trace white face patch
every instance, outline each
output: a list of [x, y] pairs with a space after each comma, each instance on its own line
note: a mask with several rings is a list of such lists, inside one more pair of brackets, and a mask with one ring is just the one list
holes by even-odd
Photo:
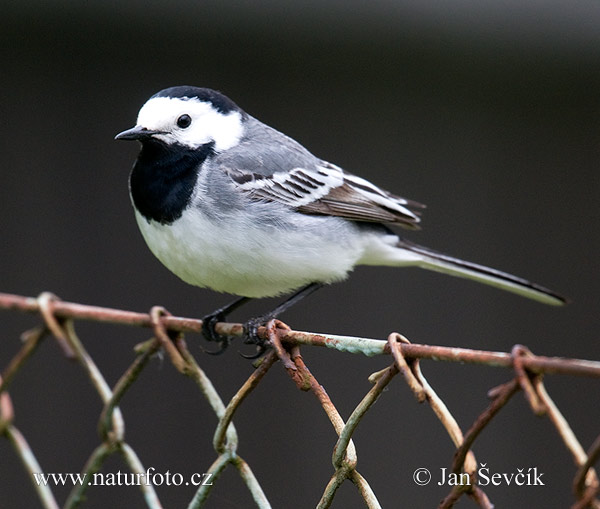
[[[157, 97], [149, 100], [141, 109], [138, 115], [137, 125], [153, 131], [160, 131], [165, 134], [153, 135], [158, 139], [168, 144], [177, 143], [192, 148], [196, 148], [214, 140], [216, 152], [226, 150], [236, 145], [239, 141], [243, 133], [241, 113], [234, 111], [224, 114], [215, 110], [211, 103], [192, 98], [182, 98]], [[177, 120], [183, 115], [189, 115], [191, 122], [187, 128], [178, 127]]]

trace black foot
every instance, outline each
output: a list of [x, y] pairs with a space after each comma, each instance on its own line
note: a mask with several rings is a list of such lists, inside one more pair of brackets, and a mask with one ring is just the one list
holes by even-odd
[[267, 316], [258, 317], [248, 320], [244, 325], [244, 344], [255, 345], [256, 347], [256, 354], [247, 355], [240, 352], [241, 356], [247, 359], [255, 359], [263, 355], [269, 346], [267, 341], [259, 337], [258, 332], [259, 327], [266, 325], [273, 317], [271, 315]]
[[[270, 320], [278, 316], [299, 301], [323, 286], [323, 283], [311, 283], [298, 291], [270, 312], [260, 317], [251, 319], [244, 324], [244, 344], [256, 345], [257, 353], [250, 356], [241, 354], [244, 358], [253, 359], [259, 357], [268, 349], [268, 342], [262, 339], [258, 335], [258, 328], [265, 325]], [[248, 297], [241, 297], [233, 302], [207, 315], [203, 319], [202, 333], [206, 340], [219, 343], [220, 349], [214, 352], [206, 352], [212, 354], [220, 354], [224, 352], [231, 342], [231, 338], [217, 334], [215, 327], [218, 322], [225, 321], [227, 315], [250, 300], [252, 300]]]
[[202, 334], [207, 341], [215, 342], [219, 344], [219, 349], [215, 351], [207, 351], [207, 353], [214, 355], [222, 354], [227, 348], [231, 342], [231, 338], [219, 335], [214, 328], [218, 322], [224, 322], [228, 314], [250, 300], [248, 297], [241, 297], [229, 304], [205, 316], [202, 320]]
[[220, 355], [227, 349], [230, 343], [230, 338], [226, 336], [222, 336], [217, 333], [215, 329], [216, 323], [224, 321], [226, 317], [221, 313], [215, 313], [213, 314], [209, 314], [202, 318], [202, 333], [205, 339], [209, 341], [218, 343], [219, 347], [216, 351], [210, 351], [206, 350], [206, 353], [213, 355]]

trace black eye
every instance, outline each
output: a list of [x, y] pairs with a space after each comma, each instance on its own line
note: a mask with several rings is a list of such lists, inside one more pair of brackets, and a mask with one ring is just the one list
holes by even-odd
[[177, 120], [177, 126], [183, 129], [184, 129], [190, 126], [192, 120], [190, 116], [187, 114], [182, 114]]

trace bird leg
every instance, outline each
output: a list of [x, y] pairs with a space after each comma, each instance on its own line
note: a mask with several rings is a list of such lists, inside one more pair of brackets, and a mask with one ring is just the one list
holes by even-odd
[[264, 353], [267, 347], [266, 340], [259, 337], [258, 332], [259, 327], [264, 325], [281, 314], [304, 298], [311, 294], [325, 285], [322, 283], [311, 283], [295, 293], [271, 311], [261, 316], [249, 319], [244, 325], [244, 343], [256, 345], [257, 353], [252, 355], [248, 355], [240, 354], [244, 357], [250, 359], [255, 359]]
[[216, 333], [215, 327], [217, 323], [225, 321], [226, 316], [252, 299], [248, 297], [240, 297], [234, 301], [218, 309], [202, 318], [202, 334], [206, 340], [216, 342], [220, 345], [218, 350], [214, 352], [206, 352], [215, 355], [223, 353], [229, 345], [230, 341], [229, 337], [220, 335]]

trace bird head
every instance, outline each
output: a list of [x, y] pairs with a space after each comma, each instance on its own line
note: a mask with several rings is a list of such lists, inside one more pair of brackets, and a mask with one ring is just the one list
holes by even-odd
[[185, 86], [178, 86], [165, 89], [152, 96], [140, 109], [135, 126], [118, 134], [114, 139], [121, 140], [137, 140], [143, 143], [150, 141], [158, 141], [170, 146], [178, 145], [190, 149], [195, 149], [209, 143], [213, 144], [215, 152], [219, 152], [235, 146], [239, 141], [243, 134], [246, 115], [235, 103], [225, 96], [211, 89]]

